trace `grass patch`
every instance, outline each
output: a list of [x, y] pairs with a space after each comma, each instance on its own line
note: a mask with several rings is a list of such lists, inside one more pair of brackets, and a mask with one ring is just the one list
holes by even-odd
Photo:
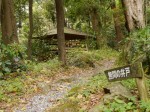
[[134, 89], [137, 88], [136, 85], [135, 78], [131, 79], [123, 80], [120, 82], [126, 87], [130, 89]]
[[68, 97], [78, 97], [76, 96], [81, 95], [86, 98], [87, 98], [92, 94], [98, 93], [97, 92], [102, 90], [104, 86], [105, 87], [108, 83], [108, 82], [105, 75], [104, 74], [100, 74], [98, 75], [97, 75], [91, 78], [88, 82], [83, 85], [79, 85], [72, 88], [68, 93]]
[[75, 50], [71, 52], [68, 53], [68, 62], [67, 60], [68, 65], [71, 65], [79, 67], [85, 67], [89, 66], [92, 67], [94, 62], [105, 59], [110, 59], [116, 57], [118, 57], [119, 53], [116, 51], [110, 48], [104, 48], [106, 49], [97, 50], [89, 51], [85, 51]]
[[62, 101], [61, 104], [57, 105], [57, 107], [55, 107], [46, 111], [47, 112], [79, 112], [80, 108], [79, 110], [79, 106], [78, 101], [68, 100], [64, 100], [66, 101]]
[[5, 102], [12, 102], [10, 101], [14, 100], [14, 96], [17, 96], [18, 94], [18, 96], [22, 94], [23, 94], [24, 90], [24, 84], [22, 79], [20, 78], [22, 77], [17, 77], [15, 78], [11, 78], [4, 80], [0, 80], [0, 102], [4, 101]]
[[50, 60], [46, 62], [39, 62], [41, 63], [37, 62], [29, 62], [27, 66], [28, 66], [29, 71], [33, 71], [35, 73], [39, 73], [51, 76], [51, 75], [55, 74], [53, 73], [59, 70], [57, 69], [61, 69], [61, 63], [57, 60], [59, 59], [52, 59], [54, 60]]

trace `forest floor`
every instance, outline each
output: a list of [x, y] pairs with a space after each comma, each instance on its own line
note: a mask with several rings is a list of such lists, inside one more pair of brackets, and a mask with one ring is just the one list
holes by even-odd
[[[124, 112], [128, 111], [137, 110], [137, 112], [150, 112], [150, 107], [149, 109], [150, 102], [140, 102], [138, 94], [136, 84], [134, 79], [124, 80], [119, 82], [113, 83], [108, 82], [106, 77], [104, 74], [105, 70], [119, 66], [120, 62], [118, 59], [119, 53], [110, 49], [103, 49], [105, 50], [93, 51], [88, 52], [86, 51], [74, 51], [68, 54], [67, 62], [68, 62], [66, 67], [62, 67], [60, 63], [57, 59], [58, 58], [44, 62], [30, 62], [27, 64], [28, 70], [24, 72], [18, 74], [14, 73], [9, 75], [6, 79], [0, 80], [0, 112], [61, 112], [100, 112], [101, 110], [105, 112], [111, 112], [115, 110], [118, 112]], [[150, 81], [146, 79], [148, 87], [150, 87]]]
[[48, 108], [54, 107], [57, 103], [59, 101], [65, 97], [69, 90], [75, 86], [82, 83], [83, 84], [87, 82], [89, 78], [90, 78], [93, 76], [103, 72], [104, 70], [112, 68], [114, 64], [115, 60], [116, 59], [104, 59], [100, 61], [98, 61], [94, 64], [95, 66], [94, 68], [90, 67], [90, 68], [83, 69], [79, 68], [72, 68], [68, 71], [62, 72], [56, 75], [55, 78], [51, 79], [52, 80], [44, 79], [43, 78], [42, 82], [39, 82], [36, 84], [38, 89], [40, 89], [40, 92], [32, 95], [29, 96], [31, 97], [24, 97], [18, 105], [14, 107], [13, 112], [43, 112]]

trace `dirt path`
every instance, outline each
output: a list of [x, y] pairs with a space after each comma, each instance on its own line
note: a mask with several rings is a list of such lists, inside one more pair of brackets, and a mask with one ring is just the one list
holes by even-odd
[[23, 106], [19, 106], [13, 110], [15, 111], [13, 112], [43, 112], [49, 107], [53, 107], [57, 102], [59, 100], [63, 98], [64, 98], [67, 93], [73, 86], [78, 84], [80, 83], [84, 83], [89, 80], [88, 79], [94, 75], [95, 75], [102, 72], [107, 69], [111, 68], [113, 66], [114, 62], [114, 60], [112, 59], [110, 60], [102, 60], [102, 61], [95, 64], [95, 68], [92, 68], [83, 72], [76, 74], [72, 74], [71, 76], [67, 76], [59, 79], [55, 81], [54, 80], [52, 84], [51, 82], [51, 89], [47, 92], [49, 93], [44, 94], [40, 94], [33, 97], [28, 101], [27, 105]]

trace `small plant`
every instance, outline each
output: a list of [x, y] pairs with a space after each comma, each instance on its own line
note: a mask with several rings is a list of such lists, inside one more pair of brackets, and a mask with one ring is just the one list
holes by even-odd
[[24, 54], [23, 53], [25, 49], [23, 49], [25, 48], [17, 44], [11, 44], [7, 45], [7, 46], [1, 43], [1, 47], [2, 46], [0, 50], [0, 72], [1, 70], [0, 77], [1, 77], [6, 74], [8, 74], [14, 72], [19, 72], [26, 69], [26, 68], [23, 62], [23, 58]]
[[150, 101], [146, 102], [142, 101], [140, 103], [140, 108], [142, 112], [150, 112], [150, 107], [149, 104], [150, 106]]
[[9, 100], [13, 100], [14, 99], [15, 101], [14, 97], [10, 96], [15, 94], [19, 95], [23, 93], [24, 92], [23, 88], [24, 90], [24, 85], [21, 79], [21, 77], [17, 77], [19, 78], [10, 78], [9, 80], [9, 78], [5, 80], [0, 80], [0, 102], [3, 101], [8, 102]]

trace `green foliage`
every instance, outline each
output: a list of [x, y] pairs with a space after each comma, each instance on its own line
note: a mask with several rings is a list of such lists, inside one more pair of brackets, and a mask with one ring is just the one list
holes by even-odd
[[[52, 46], [49, 44], [53, 42], [52, 41], [46, 40], [35, 40], [34, 42], [33, 40], [32, 49], [33, 53], [32, 51], [33, 59], [35, 60], [42, 61], [46, 61], [50, 59], [52, 59], [58, 56], [55, 54], [58, 54], [57, 47], [58, 46]], [[53, 52], [53, 51], [50, 50], [57, 50]]]
[[115, 51], [109, 48], [107, 48], [99, 50], [87, 51], [80, 50], [78, 49], [68, 53], [68, 61], [67, 61], [69, 65], [71, 65], [79, 67], [88, 67], [86, 66], [94, 67], [94, 62], [99, 61], [97, 60], [102, 60], [106, 58], [112, 58], [118, 56], [118, 52]]
[[103, 112], [115, 112], [113, 111], [118, 112], [149, 112], [150, 110], [150, 106], [149, 108], [150, 102], [150, 101], [146, 102], [142, 101], [137, 101], [135, 97], [133, 97], [126, 99], [126, 101], [123, 100], [116, 97], [115, 96], [114, 100], [109, 103], [104, 105], [100, 105], [98, 108]]
[[29, 14], [25, 11], [25, 7], [26, 8], [28, 4], [27, 5], [28, 0], [14, 0], [14, 6], [16, 7], [14, 7], [16, 18], [17, 23], [19, 23], [17, 25], [20, 29], [22, 26], [22, 21], [26, 19], [27, 18], [27, 14]]
[[4, 74], [8, 74], [12, 72], [19, 72], [26, 69], [25, 68], [25, 67], [23, 63], [23, 56], [26, 55], [22, 53], [25, 51], [25, 48], [17, 44], [13, 44], [7, 45], [7, 46], [1, 43], [0, 56], [0, 71], [1, 71], [0, 75], [3, 76]]
[[0, 102], [3, 101], [8, 102], [13, 99], [14, 99], [13, 95], [12, 97], [11, 94], [15, 94], [19, 95], [23, 93], [24, 90], [23, 89], [24, 85], [21, 79], [22, 78], [9, 78], [11, 79], [4, 80], [0, 80]]
[[102, 90], [102, 88], [108, 84], [108, 83], [104, 74], [99, 74], [95, 76], [89, 80], [89, 82], [84, 86], [86, 87], [82, 92], [83, 96], [87, 97], [91, 94], [94, 94], [101, 90]]
[[61, 104], [47, 111], [48, 112], [79, 112], [80, 109], [79, 108], [78, 102], [74, 100], [75, 101], [71, 100], [65, 100], [61, 102]]
[[36, 73], [40, 73], [48, 75], [53, 75], [53, 72], [60, 70], [58, 69], [61, 68], [61, 65], [59, 61], [57, 61], [59, 60], [55, 58], [55, 59], [50, 60], [46, 62], [42, 62], [38, 63], [39, 62], [27, 62], [27, 66], [30, 71], [32, 71]]
[[126, 102], [116, 97], [115, 97], [113, 101], [114, 102], [111, 102], [108, 104], [100, 107], [103, 112], [114, 112], [112, 111], [119, 112], [129, 112], [133, 110], [137, 110], [135, 102], [131, 101]]
[[137, 59], [140, 59], [150, 55], [149, 53], [150, 49], [150, 44], [149, 46], [150, 40], [150, 31], [148, 27], [147, 28], [132, 32], [130, 35], [130, 38], [127, 38], [125, 41], [125, 43], [128, 43], [128, 47], [124, 49], [127, 49], [126, 53], [127, 51], [126, 57], [128, 62], [129, 61], [131, 63], [137, 61], [139, 60]]
[[146, 102], [142, 101], [140, 103], [140, 108], [142, 112], [150, 112], [150, 107], [149, 104], [150, 106], [150, 101]]
[[80, 85], [79, 83], [79, 85], [72, 88], [69, 92], [67, 96], [70, 97], [78, 97], [76, 96], [81, 95], [86, 98], [87, 98], [92, 94], [96, 93], [102, 89], [102, 88], [108, 84], [108, 83], [105, 76], [103, 74], [99, 74], [91, 78], [88, 82], [83, 85]]
[[126, 87], [130, 89], [132, 89], [136, 88], [136, 86], [135, 79], [129, 79], [127, 80], [122, 80], [121, 83]]
[[135, 32], [131, 34], [131, 38], [132, 36], [131, 40], [133, 43], [132, 49], [131, 49], [133, 53], [132, 57], [133, 57], [134, 60], [136, 57], [142, 55], [143, 54], [147, 55], [145, 54], [150, 52], [150, 45], [149, 47], [150, 43], [149, 45], [150, 41], [150, 37], [148, 36], [150, 36], [150, 32], [149, 28], [144, 28], [146, 29], [142, 29], [138, 31], [135, 31]]
[[125, 41], [124, 41], [126, 44], [124, 50], [120, 56], [120, 62], [122, 62], [122, 64], [128, 63], [128, 64], [130, 63], [141, 62], [143, 63], [143, 67], [146, 74], [150, 74], [150, 43], [149, 45], [150, 41], [150, 31], [148, 26], [147, 28], [145, 28], [135, 31], [130, 34], [129, 38], [125, 39]]
[[71, 65], [79, 67], [93, 66], [93, 60], [91, 52], [85, 51], [78, 52], [80, 51], [73, 51], [75, 52], [70, 52], [72, 53], [68, 54], [69, 59], [68, 60], [68, 64]]
[[82, 83], [78, 85], [77, 85], [71, 89], [68, 93], [66, 98], [60, 101], [60, 104], [53, 108], [48, 111], [49, 112], [49, 111], [56, 112], [86, 112], [86, 110], [81, 108], [80, 105], [81, 104], [83, 104], [86, 99], [88, 99], [91, 94], [98, 93], [102, 88], [102, 87], [107, 85], [108, 84], [106, 80], [106, 78], [103, 74], [99, 74], [95, 76], [93, 76], [93, 77], [89, 79], [89, 81], [83, 84]]
[[54, 24], [56, 23], [55, 9], [55, 7], [54, 0], [50, 0], [46, 1], [43, 5], [44, 10], [45, 8], [44, 13], [45, 17], [49, 20]]

